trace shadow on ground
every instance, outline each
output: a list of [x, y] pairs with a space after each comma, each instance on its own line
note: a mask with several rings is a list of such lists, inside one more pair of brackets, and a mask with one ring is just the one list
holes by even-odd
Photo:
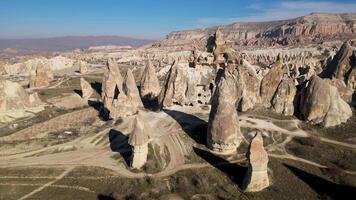
[[112, 129], [109, 132], [109, 137], [110, 147], [113, 152], [117, 152], [121, 154], [121, 155], [124, 159], [127, 165], [131, 164], [130, 163], [131, 152], [131, 148], [129, 144], [128, 143], [128, 136], [124, 135], [122, 132]]
[[353, 195], [355, 198], [356, 194], [356, 188], [351, 186], [337, 184], [317, 176], [304, 171], [292, 166], [285, 164], [284, 164], [292, 173], [307, 184], [323, 198], [321, 199], [350, 199]]
[[211, 153], [212, 152], [207, 151], [194, 147], [193, 148], [194, 152], [199, 156], [219, 170], [227, 175], [230, 179], [231, 180], [239, 186], [239, 188], [242, 188], [243, 180], [247, 171], [247, 167], [244, 167], [234, 163], [230, 163], [230, 162], [218, 156]]
[[178, 111], [173, 110], [163, 109], [163, 111], [169, 115], [179, 123], [182, 128], [196, 143], [205, 145], [206, 143], [207, 122], [193, 115]]
[[115, 200], [115, 199], [112, 195], [112, 194], [109, 195], [105, 195], [99, 194], [97, 197], [98, 200]]

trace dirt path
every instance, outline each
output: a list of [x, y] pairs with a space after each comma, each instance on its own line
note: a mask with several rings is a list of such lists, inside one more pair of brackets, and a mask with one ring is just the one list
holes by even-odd
[[19, 199], [19, 200], [23, 200], [26, 199], [31, 196], [41, 191], [47, 187], [51, 186], [53, 184], [64, 177], [65, 176], [71, 171], [73, 170], [73, 167], [70, 167], [66, 170], [60, 175], [53, 180], [45, 184], [29, 193], [20, 198]]

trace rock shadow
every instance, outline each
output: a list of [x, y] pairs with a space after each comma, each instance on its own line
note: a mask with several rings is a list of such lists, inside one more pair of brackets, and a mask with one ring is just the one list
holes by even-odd
[[185, 133], [186, 132], [196, 143], [201, 144], [206, 144], [206, 136], [208, 123], [205, 121], [193, 115], [178, 111], [166, 109], [162, 110], [169, 115], [179, 123]]
[[76, 89], [72, 90], [81, 97], [83, 96], [83, 94], [82, 90]]
[[145, 95], [147, 96], [142, 97], [142, 101], [145, 108], [150, 110], [153, 111], [159, 111], [160, 109], [159, 100], [158, 102], [158, 97], [154, 97], [150, 95]]
[[116, 200], [112, 195], [112, 194], [107, 195], [99, 194], [97, 197], [98, 200]]
[[94, 83], [90, 83], [92, 88], [100, 95], [101, 95], [102, 91], [102, 83], [95, 81]]
[[292, 166], [285, 164], [284, 164], [291, 172], [303, 181], [308, 185], [324, 199], [348, 199], [353, 196], [356, 196], [356, 188], [351, 186], [337, 184], [317, 176], [304, 171]]
[[231, 181], [232, 181], [238, 185], [241, 190], [242, 187], [244, 178], [247, 172], [247, 167], [241, 166], [237, 164], [233, 163], [231, 163], [228, 161], [208, 151], [203, 150], [195, 147], [193, 147], [194, 152], [199, 156], [219, 170], [227, 175]]
[[123, 157], [125, 162], [128, 166], [130, 165], [130, 161], [131, 155], [132, 154], [131, 147], [128, 143], [128, 140], [130, 138], [122, 133], [122, 132], [112, 129], [109, 132], [109, 137], [110, 147], [113, 152], [118, 152]]

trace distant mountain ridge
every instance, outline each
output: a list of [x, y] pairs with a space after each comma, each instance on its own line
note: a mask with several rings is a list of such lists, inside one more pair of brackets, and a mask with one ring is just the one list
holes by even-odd
[[301, 44], [322, 43], [327, 41], [351, 39], [356, 38], [356, 13], [311, 13], [311, 14], [299, 17], [293, 19], [261, 22], [238, 22], [226, 25], [210, 27], [203, 29], [197, 29], [171, 32], [165, 39], [156, 44], [162, 46], [197, 46], [204, 47], [209, 37], [219, 29], [223, 34], [225, 39], [234, 42], [235, 45], [239, 47], [254, 47], [291, 46]]
[[0, 50], [9, 49], [15, 49], [21, 51], [30, 51], [34, 52], [39, 51], [68, 51], [73, 50], [77, 48], [87, 48], [93, 46], [115, 45], [119, 45], [137, 47], [148, 44], [154, 42], [153, 40], [139, 39], [127, 37], [117, 36], [65, 36], [63, 37], [44, 38], [24, 39], [0, 39]]

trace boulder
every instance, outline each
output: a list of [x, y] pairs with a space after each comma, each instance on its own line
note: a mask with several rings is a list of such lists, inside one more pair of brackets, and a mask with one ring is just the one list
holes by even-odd
[[352, 115], [352, 111], [350, 107], [340, 96], [337, 88], [329, 84], [327, 80], [323, 80], [323, 79], [317, 76], [313, 76], [309, 81], [306, 86], [302, 91], [300, 102], [300, 111], [304, 119], [308, 122], [315, 124], [321, 124], [327, 127], [334, 126], [346, 122]]
[[297, 89], [295, 85], [294, 81], [291, 77], [286, 79], [282, 80], [278, 87], [276, 92], [272, 100], [272, 108], [275, 112], [280, 113], [284, 115], [293, 115], [294, 113], [294, 101], [296, 94]]
[[158, 96], [160, 92], [160, 88], [159, 81], [156, 74], [154, 66], [151, 63], [151, 61], [148, 61], [148, 63], [145, 69], [144, 69], [142, 77], [140, 83], [140, 93], [141, 97], [144, 97], [153, 98]]
[[225, 78], [222, 78], [220, 81], [212, 99], [212, 105], [210, 114], [209, 119], [207, 135], [207, 144], [210, 149], [215, 152], [223, 154], [229, 154], [233, 153], [240, 144], [242, 140], [237, 112], [233, 101], [232, 100], [230, 88]]
[[257, 192], [261, 191], [266, 188], [269, 187], [270, 184], [268, 176], [268, 155], [263, 145], [263, 139], [261, 133], [258, 132], [252, 140], [249, 148], [248, 157], [249, 164], [247, 173], [244, 179], [243, 184], [243, 189], [247, 192]]
[[90, 83], [87, 82], [84, 78], [80, 78], [80, 82], [82, 94], [82, 98], [86, 100], [90, 100], [89, 99], [92, 95], [94, 92], [93, 88], [92, 88]]

